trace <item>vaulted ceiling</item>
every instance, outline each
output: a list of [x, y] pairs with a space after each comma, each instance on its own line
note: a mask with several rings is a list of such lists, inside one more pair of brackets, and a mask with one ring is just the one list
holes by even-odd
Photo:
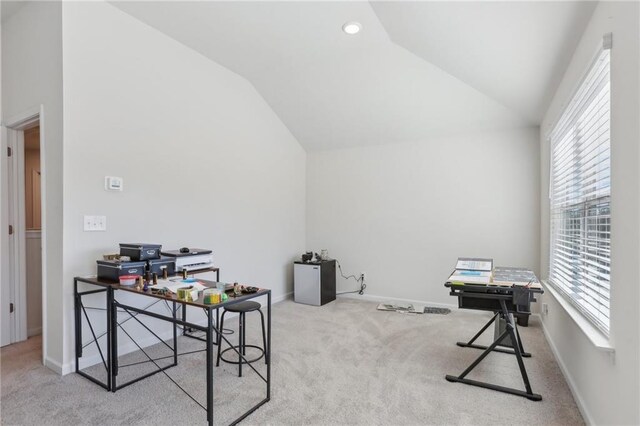
[[595, 7], [596, 2], [574, 1], [565, 2], [543, 1], [532, 2], [522, 1], [500, 2], [371, 2], [372, 6], [393, 41], [427, 61], [437, 65], [447, 72], [495, 99], [529, 121], [539, 123], [552, 94], [569, 62], [574, 49]]
[[26, 5], [26, 1], [7, 1], [3, 0], [0, 4], [0, 15], [1, 17], [0, 22], [4, 23], [7, 20], [16, 13], [21, 8]]
[[[111, 2], [120, 9], [242, 76], [251, 82], [302, 145], [311, 150], [421, 140], [444, 134], [539, 124], [545, 107], [594, 8], [590, 2], [274, 2], [128, 2]], [[351, 37], [340, 30], [347, 20], [362, 23], [362, 32]]]

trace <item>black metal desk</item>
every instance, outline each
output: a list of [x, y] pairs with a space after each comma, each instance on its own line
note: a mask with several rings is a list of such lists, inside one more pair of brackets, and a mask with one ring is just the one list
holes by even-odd
[[[530, 303], [535, 300], [534, 296], [544, 292], [537, 282], [535, 286], [515, 286], [510, 287], [480, 284], [456, 283], [446, 282], [445, 286], [450, 289], [450, 295], [458, 298], [459, 308], [492, 311], [494, 315], [469, 342], [457, 342], [458, 346], [475, 348], [484, 350], [480, 356], [459, 376], [447, 375], [446, 379], [451, 382], [459, 382], [525, 397], [531, 400], [538, 401], [542, 399], [541, 395], [533, 393], [522, 357], [530, 357], [531, 355], [525, 352], [513, 313], [526, 313], [521, 311], [523, 307], [528, 310]], [[515, 354], [525, 387], [525, 391], [484, 382], [468, 379], [465, 377], [492, 351]], [[475, 345], [474, 341], [499, 317], [506, 321], [506, 329], [488, 346]], [[514, 347], [513, 349], [497, 348], [509, 336]]]
[[[212, 305], [203, 304], [201, 291], [197, 300], [192, 302], [178, 300], [176, 295], [163, 296], [137, 290], [133, 287], [123, 286], [103, 279], [76, 277], [74, 281], [76, 365], [76, 373], [113, 392], [155, 374], [162, 372], [176, 385], [206, 411], [208, 424], [213, 424], [213, 358], [213, 346], [223, 340], [233, 347], [213, 320], [214, 311], [218, 313], [219, 309], [244, 301], [267, 295], [267, 336], [265, 352], [266, 364], [266, 377], [259, 373], [253, 365], [246, 363], [266, 383], [266, 397], [236, 419], [231, 424], [238, 423], [262, 405], [270, 400], [271, 344], [271, 289], [260, 289], [255, 293], [230, 298], [225, 302]], [[204, 332], [206, 359], [206, 404], [202, 405], [177, 384], [165, 371], [178, 364], [178, 356], [183, 355], [178, 353], [177, 336], [178, 326]], [[119, 327], [149, 360], [158, 369], [122, 384], [117, 384], [118, 368], [118, 346], [117, 331]], [[173, 351], [173, 363], [164, 367], [158, 366], [157, 359], [152, 358], [122, 327], [122, 324], [132, 318]], [[83, 296], [105, 292], [106, 300], [106, 332], [97, 336], [82, 300]], [[84, 348], [92, 343], [96, 344], [101, 360], [108, 375], [105, 382], [79, 369], [79, 362]], [[140, 315], [151, 317], [171, 323], [173, 327], [173, 346], [169, 345], [136, 317]], [[184, 320], [178, 316], [178, 310], [182, 308], [183, 316], [187, 306], [191, 306], [202, 309], [206, 315], [208, 324], [202, 325]], [[119, 302], [114, 295], [119, 291], [146, 296], [151, 303], [141, 308]], [[161, 301], [166, 301], [170, 305], [171, 316], [149, 311], [152, 306]], [[86, 344], [82, 343], [82, 317], [84, 313], [93, 339]], [[78, 283], [90, 284], [101, 288], [94, 290], [78, 291]], [[118, 322], [118, 310], [130, 315], [125, 321]], [[103, 352], [98, 341], [106, 335], [106, 353]], [[214, 287], [213, 281], [197, 280], [205, 285]], [[246, 361], [245, 356], [234, 349], [241, 358]]]

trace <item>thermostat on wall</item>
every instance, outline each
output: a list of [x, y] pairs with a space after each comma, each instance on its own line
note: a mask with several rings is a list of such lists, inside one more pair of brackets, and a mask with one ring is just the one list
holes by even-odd
[[106, 176], [105, 179], [105, 188], [106, 190], [117, 191], [122, 191], [123, 189], [123, 179], [120, 177]]

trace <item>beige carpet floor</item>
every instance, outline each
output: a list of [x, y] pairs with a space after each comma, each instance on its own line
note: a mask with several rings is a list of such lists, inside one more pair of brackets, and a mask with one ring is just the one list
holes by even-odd
[[[475, 349], [458, 347], [454, 342], [469, 339], [490, 317], [491, 313], [457, 310], [448, 315], [416, 315], [377, 311], [376, 303], [341, 297], [335, 302], [319, 308], [286, 301], [273, 306], [272, 400], [247, 418], [242, 424], [379, 425], [458, 424], [479, 425], [500, 424], [567, 425], [583, 424], [583, 420], [547, 343], [538, 320], [532, 317], [529, 327], [520, 329], [525, 347], [534, 356], [524, 360], [534, 391], [544, 397], [540, 402], [444, 380], [445, 374], [460, 374], [481, 352]], [[163, 425], [206, 424], [205, 411], [183, 394], [161, 373], [114, 393], [110, 393], [74, 373], [62, 378], [41, 365], [38, 338], [4, 348], [1, 352], [0, 421], [2, 425], [149, 424]], [[225, 364], [215, 370], [215, 424], [227, 424], [245, 409], [262, 399], [265, 388], [254, 372], [238, 379], [235, 366]], [[468, 377], [508, 386], [523, 387], [514, 355], [494, 353], [488, 356]], [[180, 357], [180, 363], [166, 372], [204, 404], [205, 399], [204, 352]], [[149, 371], [152, 366], [142, 364], [121, 369], [119, 381]], [[248, 314], [250, 332], [247, 343], [260, 342], [258, 315]], [[203, 348], [202, 342], [180, 337], [178, 343], [181, 352]], [[124, 356], [121, 363], [145, 360], [141, 352]], [[167, 348], [158, 344], [149, 350], [156, 356], [169, 355]], [[492, 337], [492, 329], [481, 341], [488, 343]], [[261, 372], [265, 372], [265, 364], [254, 363]], [[237, 321], [228, 321], [230, 327]]]

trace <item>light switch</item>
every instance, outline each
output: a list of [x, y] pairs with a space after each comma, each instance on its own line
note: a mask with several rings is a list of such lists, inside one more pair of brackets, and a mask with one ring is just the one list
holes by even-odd
[[83, 221], [84, 227], [84, 231], [88, 232], [97, 231], [106, 231], [106, 216], [93, 216], [85, 215]]
[[95, 222], [96, 231], [106, 231], [106, 216], [95, 216], [96, 219]]

